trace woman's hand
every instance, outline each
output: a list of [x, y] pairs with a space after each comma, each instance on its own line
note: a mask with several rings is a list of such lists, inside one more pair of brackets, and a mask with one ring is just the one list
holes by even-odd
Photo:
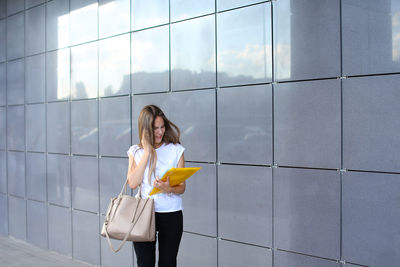
[[[177, 185], [173, 186], [171, 186], [169, 181], [169, 177], [168, 176], [166, 182], [164, 182], [157, 177], [153, 185], [157, 188], [161, 190], [166, 193], [173, 193], [179, 195], [184, 193], [185, 191], [186, 186], [185, 182], [183, 182]], [[184, 156], [183, 153], [179, 160], [177, 167], [180, 168], [184, 168]]]
[[141, 143], [145, 152], [150, 152], [151, 150], [151, 145], [148, 141], [149, 139], [149, 135], [145, 132], [147, 131], [143, 130], [141, 141]]
[[173, 191], [173, 187], [170, 186], [169, 177], [167, 177], [167, 180], [165, 182], [163, 181], [157, 176], [153, 184], [154, 186], [155, 187], [161, 190], [165, 193], [169, 193]]

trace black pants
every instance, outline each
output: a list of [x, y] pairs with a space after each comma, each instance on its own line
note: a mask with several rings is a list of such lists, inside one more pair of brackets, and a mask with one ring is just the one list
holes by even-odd
[[[183, 230], [183, 218], [182, 211], [175, 211], [177, 212], [163, 213], [155, 213], [156, 227], [159, 250], [159, 258], [158, 267], [176, 267], [176, 260]], [[134, 242], [134, 247], [137, 259], [137, 263], [138, 267], [155, 267], [155, 255], [156, 241], [152, 242]]]

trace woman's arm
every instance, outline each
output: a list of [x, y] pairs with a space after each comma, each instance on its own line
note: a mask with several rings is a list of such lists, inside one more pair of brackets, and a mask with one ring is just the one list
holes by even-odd
[[146, 150], [137, 166], [133, 156], [129, 155], [129, 163], [127, 177], [129, 186], [133, 189], [136, 189], [141, 183], [143, 179], [145, 168], [146, 168], [149, 157], [149, 153], [146, 153]]
[[[167, 177], [167, 181], [165, 182], [161, 181], [163, 180], [158, 179], [154, 182], [154, 186], [162, 190], [162, 191], [167, 193], [182, 194], [185, 192], [185, 188], [186, 188], [185, 182], [182, 182], [181, 184], [171, 187], [169, 183], [169, 177]], [[181, 157], [179, 160], [177, 168], [184, 168], [184, 155], [183, 153]]]
[[133, 189], [136, 189], [142, 182], [145, 170], [149, 160], [151, 147], [150, 146], [146, 140], [145, 136], [145, 132], [143, 132], [142, 143], [142, 144], [144, 148], [144, 152], [142, 156], [138, 165], [137, 166], [135, 161], [134, 156], [129, 155], [129, 163], [127, 177], [129, 186]]

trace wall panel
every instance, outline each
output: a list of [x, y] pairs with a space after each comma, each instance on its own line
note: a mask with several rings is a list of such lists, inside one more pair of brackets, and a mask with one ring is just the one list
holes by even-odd
[[[200, 0], [0, 0], [0, 233], [100, 266], [137, 266], [132, 242], [116, 255], [109, 249], [106, 239], [99, 235], [110, 199], [119, 193], [127, 175], [129, 146], [139, 143], [137, 119], [142, 108], [150, 104], [159, 105], [169, 119], [180, 128], [180, 140], [185, 149], [185, 167], [203, 167], [187, 183], [184, 199], [184, 229], [178, 261], [181, 266], [300, 266], [395, 266], [400, 259], [398, 191], [400, 168], [400, 124], [398, 119], [400, 98], [400, 4], [394, 0]], [[128, 190], [128, 194], [136, 194], [136, 190]]]

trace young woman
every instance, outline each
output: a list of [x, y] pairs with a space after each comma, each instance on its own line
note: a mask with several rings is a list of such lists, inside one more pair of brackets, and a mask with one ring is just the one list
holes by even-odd
[[[159, 179], [166, 171], [173, 167], [184, 168], [184, 147], [179, 144], [180, 131], [178, 127], [166, 118], [161, 109], [154, 105], [148, 105], [141, 110], [138, 121], [138, 127], [140, 139], [139, 145], [134, 145], [128, 150], [129, 162], [128, 172], [127, 176], [130, 187], [134, 189], [141, 185], [141, 196], [146, 199], [154, 186], [162, 190], [162, 193], [154, 195], [155, 209], [156, 227], [159, 251], [158, 267], [171, 267], [176, 266], [176, 259], [183, 230], [182, 201], [181, 195], [185, 190], [185, 182], [173, 187], [169, 186], [169, 179], [165, 183]], [[156, 241], [153, 242], [134, 242], [134, 247], [137, 259], [138, 267], [155, 267], [155, 253]]]

